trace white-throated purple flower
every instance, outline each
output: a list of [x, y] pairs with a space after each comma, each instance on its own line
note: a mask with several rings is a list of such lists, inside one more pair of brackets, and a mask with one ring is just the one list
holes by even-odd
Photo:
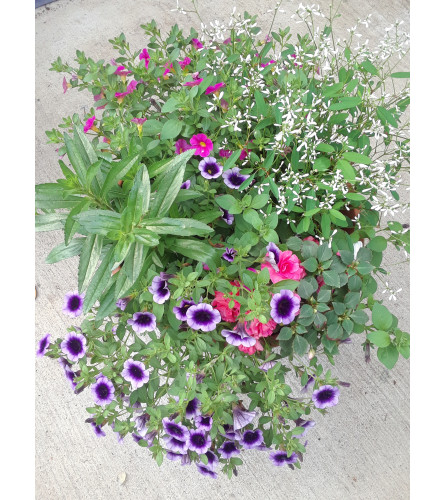
[[165, 417], [162, 421], [164, 430], [168, 435], [178, 439], [184, 441], [189, 438], [189, 430], [184, 425], [180, 423], [176, 423], [175, 421]]
[[103, 432], [102, 427], [98, 426], [95, 422], [91, 422], [91, 426], [92, 426], [95, 433], [97, 437], [102, 437], [106, 435], [104, 431]]
[[317, 423], [314, 421], [309, 420], [305, 421], [299, 418], [295, 422], [297, 426], [298, 427], [302, 427], [304, 430], [299, 434], [294, 434], [293, 437], [296, 437], [301, 438], [306, 436], [310, 428], [314, 427]]
[[[205, 454], [208, 460], [208, 462], [206, 466], [207, 467], [212, 470], [214, 470], [215, 467], [218, 463], [218, 459], [216, 455], [212, 451], [208, 450]], [[201, 465], [206, 465], [201, 462], [198, 463]]]
[[198, 168], [200, 171], [202, 176], [206, 179], [213, 179], [218, 178], [222, 174], [223, 168], [220, 164], [219, 165], [214, 157], [207, 157], [199, 162]]
[[186, 313], [189, 308], [190, 307], [196, 303], [192, 300], [187, 300], [183, 299], [180, 305], [178, 306], [173, 307], [173, 312], [178, 320], [182, 321], [186, 321], [187, 319]]
[[74, 318], [81, 315], [85, 295], [84, 293], [80, 294], [77, 292], [68, 292], [65, 296], [64, 302], [64, 306], [62, 310], [65, 314], [72, 318]]
[[37, 357], [43, 357], [44, 355], [47, 351], [49, 347], [50, 343], [49, 338], [50, 340], [50, 334], [46, 334], [39, 342], [39, 346], [37, 351], [36, 352]]
[[122, 311], [124, 311], [130, 300], [130, 298], [129, 297], [125, 297], [120, 299], [116, 302], [116, 307], [120, 309]]
[[308, 380], [304, 386], [302, 387], [301, 392], [302, 393], [307, 393], [308, 390], [310, 386], [312, 386], [315, 382], [315, 381], [314, 377], [310, 376], [309, 375]]
[[138, 312], [133, 315], [132, 319], [128, 319], [127, 322], [128, 324], [132, 325], [133, 330], [137, 333], [142, 333], [146, 331], [153, 331], [156, 327], [156, 319], [155, 315], [149, 312]]
[[197, 464], [198, 471], [203, 475], [206, 476], [216, 479], [217, 477], [217, 473], [210, 469], [208, 466], [202, 465]]
[[201, 330], [207, 332], [211, 331], [216, 329], [216, 325], [221, 321], [221, 316], [218, 310], [213, 309], [211, 305], [204, 303], [200, 303], [192, 306], [187, 310], [186, 317], [187, 315], [187, 323], [189, 327], [195, 330]]
[[234, 189], [239, 189], [240, 186], [249, 176], [240, 174], [240, 168], [236, 167], [228, 170], [223, 173], [224, 182], [229, 188]]
[[245, 449], [252, 449], [257, 447], [263, 443], [263, 435], [260, 429], [254, 430], [247, 430], [244, 432], [240, 442]]
[[178, 453], [176, 453], [171, 451], [167, 451], [166, 456], [166, 458], [172, 461], [177, 461], [182, 459], [183, 455], [184, 454]]
[[225, 433], [221, 435], [227, 439], [232, 441], [235, 440], [240, 441], [242, 437], [242, 435], [239, 430], [235, 431], [234, 432], [233, 426], [227, 425], [229, 424], [224, 424], [223, 426]]
[[190, 180], [186, 180], [185, 182], [181, 184], [180, 189], [184, 189], [187, 190], [189, 189], [191, 185], [191, 181]]
[[148, 431], [147, 424], [148, 423], [150, 419], [150, 415], [146, 413], [143, 414], [135, 417], [133, 415], [133, 420], [135, 424], [135, 428], [139, 436], [143, 437], [143, 438], [147, 435]]
[[266, 372], [270, 369], [274, 367], [277, 363], [276, 361], [269, 361], [259, 366], [259, 369], [265, 372]]
[[213, 420], [212, 416], [208, 415], [200, 415], [196, 417], [195, 422], [197, 428], [201, 430], [208, 431], [210, 431], [212, 427], [213, 421]]
[[78, 385], [73, 381], [76, 376], [71, 367], [71, 366], [65, 358], [59, 358], [59, 363], [62, 367], [64, 370], [65, 376], [70, 383], [71, 386], [74, 391]]
[[102, 376], [96, 379], [96, 383], [91, 386], [93, 396], [95, 403], [99, 405], [104, 406], [112, 402], [114, 398], [114, 394], [115, 390], [113, 384], [106, 376]]
[[313, 392], [312, 396], [312, 400], [316, 408], [323, 409], [328, 407], [332, 407], [338, 404], [339, 394], [339, 389], [330, 385], [324, 385], [317, 390]]
[[223, 214], [221, 218], [229, 225], [232, 225], [234, 221], [234, 215], [230, 214], [227, 210], [220, 208], [220, 209], [222, 213]]
[[269, 456], [272, 462], [275, 466], [282, 466], [286, 464], [292, 464], [297, 462], [297, 456], [295, 452], [292, 453], [290, 457], [289, 458], [286, 451], [277, 450], [279, 451], [275, 451], [271, 452]]
[[234, 431], [238, 431], [252, 422], [256, 416], [256, 411], [248, 411], [242, 408], [237, 404], [233, 409], [233, 427]]
[[75, 362], [86, 354], [86, 339], [84, 335], [80, 333], [72, 332], [68, 332], [65, 338], [60, 345], [62, 351], [67, 357], [70, 361]]
[[170, 291], [168, 287], [168, 281], [159, 276], [154, 277], [151, 285], [148, 289], [153, 295], [153, 301], [158, 304], [163, 304], [170, 296]]
[[221, 447], [218, 450], [222, 458], [227, 459], [229, 459], [234, 456], [240, 454], [240, 451], [236, 445], [233, 441], [225, 441]]
[[242, 323], [238, 323], [234, 330], [230, 330], [224, 329], [221, 331], [221, 335], [225, 338], [228, 343], [234, 346], [238, 346], [241, 345], [245, 347], [253, 347], [256, 343], [256, 339], [248, 335]]
[[265, 257], [265, 261], [269, 263], [273, 268], [274, 270], [278, 272], [279, 271], [278, 264], [281, 252], [280, 250], [275, 243], [271, 242], [266, 247], [267, 252]]
[[127, 359], [124, 364], [124, 368], [122, 372], [122, 377], [126, 380], [130, 382], [133, 390], [135, 390], [143, 386], [149, 379], [149, 373], [145, 366], [142, 362], [131, 359]]
[[229, 262], [233, 262], [234, 260], [235, 255], [236, 257], [237, 252], [234, 248], [230, 248], [226, 247], [226, 249], [222, 256], [222, 258]]
[[212, 443], [210, 436], [206, 435], [206, 432], [202, 430], [192, 430], [190, 432], [189, 449], [196, 452], [200, 454], [204, 454], [210, 447]]
[[280, 292], [273, 295], [270, 305], [271, 307], [271, 312], [270, 314], [272, 318], [276, 323], [287, 324], [291, 323], [295, 318], [300, 309], [300, 297], [289, 290], [281, 290]]
[[179, 439], [175, 437], [168, 435], [163, 437], [164, 442], [165, 440], [165, 445], [166, 449], [176, 453], [185, 454], [189, 448], [189, 439], [188, 437], [184, 440]]
[[186, 418], [190, 419], [199, 415], [201, 403], [198, 398], [196, 398], [196, 397], [187, 403], [185, 414]]

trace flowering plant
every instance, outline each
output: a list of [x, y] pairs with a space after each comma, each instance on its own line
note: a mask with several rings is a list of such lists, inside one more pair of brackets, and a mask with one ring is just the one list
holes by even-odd
[[[373, 52], [366, 44], [353, 48], [354, 28], [349, 39], [335, 41], [332, 32], [333, 12], [326, 19], [317, 9], [299, 6], [295, 16], [307, 25], [308, 33], [291, 42], [290, 27], [261, 39], [255, 16], [233, 14], [228, 27], [217, 24], [186, 36], [175, 25], [164, 40], [154, 21], [142, 27], [150, 38], [146, 48], [132, 53], [123, 34], [111, 41], [120, 56], [108, 63], [92, 60], [78, 51], [76, 68], [57, 60], [51, 69], [69, 74], [62, 87], [92, 91], [95, 104], [83, 121], [78, 115], [66, 118], [60, 129], [47, 132], [50, 142], [58, 145], [63, 179], [36, 187], [37, 231], [64, 229], [64, 241], [49, 253], [48, 263], [79, 255], [78, 290], [66, 294], [63, 312], [74, 318], [85, 315], [81, 323], [53, 342], [47, 334], [40, 341], [37, 354], [58, 359], [76, 394], [88, 387], [92, 397], [88, 421], [100, 437], [108, 423], [122, 440], [129, 433], [140, 446], [148, 447], [160, 466], [165, 457], [185, 464], [195, 462], [200, 473], [216, 478], [219, 462], [230, 477], [242, 463], [241, 450], [266, 450], [274, 464], [300, 467], [314, 409], [322, 413], [338, 403], [340, 381], [320, 364], [323, 357], [333, 364], [335, 356], [352, 335], [361, 335], [367, 361], [374, 346], [379, 360], [392, 369], [399, 356], [409, 357], [409, 335], [398, 328], [397, 318], [374, 297], [378, 278], [387, 272], [380, 265], [388, 242], [408, 253], [409, 233], [398, 221], [383, 222], [382, 216], [407, 207], [400, 204], [397, 189], [409, 155], [407, 126], [401, 119], [409, 103], [408, 86], [392, 91], [388, 82], [409, 76], [394, 72], [394, 57], [406, 55], [408, 39], [397, 25], [388, 31], [382, 45]], [[323, 31], [315, 28], [314, 15], [327, 21]], [[67, 155], [71, 168], [62, 160]]]

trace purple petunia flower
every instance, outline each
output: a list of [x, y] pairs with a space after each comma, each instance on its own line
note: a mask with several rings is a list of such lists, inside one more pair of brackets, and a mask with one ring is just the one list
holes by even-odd
[[[212, 469], [210, 470], [214, 470], [215, 467], [218, 463], [218, 458], [215, 453], [211, 452], [213, 451], [208, 450], [205, 454], [206, 455], [208, 460], [208, 465], [207, 463], [206, 467]], [[201, 462], [198, 463], [201, 465], [206, 465]]]
[[50, 334], [46, 334], [39, 342], [39, 347], [36, 353], [37, 357], [43, 357], [45, 353], [46, 353], [48, 349], [50, 344], [49, 340], [50, 338]]
[[99, 405], [104, 406], [112, 402], [114, 398], [114, 394], [115, 390], [113, 384], [108, 378], [104, 376], [100, 376], [96, 381], [96, 383], [91, 386], [92, 391], [95, 403]]
[[77, 376], [76, 375], [71, 368], [71, 366], [66, 359], [62, 358], [59, 358], [59, 363], [62, 367], [64, 370], [65, 375], [68, 381], [69, 381], [72, 388], [74, 391], [78, 385], [74, 382], [74, 378]]
[[206, 157], [199, 162], [198, 168], [200, 171], [202, 176], [206, 179], [213, 179], [217, 178], [222, 175], [223, 168], [220, 164], [219, 165], [214, 157]]
[[259, 369], [265, 372], [266, 372], [270, 369], [274, 367], [277, 363], [276, 361], [270, 361], [265, 363], [260, 366], [259, 365]]
[[148, 431], [147, 424], [148, 423], [150, 419], [150, 415], [146, 413], [142, 414], [135, 417], [133, 416], [132, 418], [135, 424], [135, 428], [139, 436], [143, 437], [143, 438], [147, 435]]
[[200, 409], [201, 403], [198, 398], [195, 397], [195, 398], [188, 402], [188, 403], [186, 407], [185, 417], [189, 419], [197, 416], [200, 412], [199, 407]]
[[304, 430], [299, 434], [295, 434], [292, 436], [296, 437], [301, 438], [306, 436], [310, 428], [314, 427], [317, 423], [314, 421], [309, 420], [305, 421], [299, 418], [295, 422], [297, 426], [298, 427], [302, 427]]
[[234, 221], [234, 215], [230, 214], [227, 210], [223, 209], [220, 209], [223, 214], [221, 218], [229, 225], [232, 225]]
[[189, 327], [195, 330], [201, 330], [207, 332], [211, 331], [216, 329], [216, 325], [221, 321], [221, 316], [218, 310], [213, 309], [211, 305], [204, 303], [200, 303], [192, 306], [187, 310], [186, 317], [187, 315], [187, 323]]
[[185, 440], [181, 440], [172, 436], [167, 435], [169, 436], [164, 436], [163, 439], [165, 442], [165, 447], [169, 450], [173, 452], [182, 454], [186, 453], [189, 447], [189, 440], [188, 436]]
[[180, 440], [184, 441], [189, 438], [189, 432], [187, 428], [181, 423], [177, 423], [173, 420], [168, 419], [170, 418], [165, 417], [162, 421], [165, 432], [169, 435]]
[[238, 405], [233, 408], [233, 418], [234, 426], [233, 424], [234, 431], [239, 430], [246, 426], [252, 422], [256, 416], [256, 411], [249, 411], [245, 410]]
[[135, 390], [143, 386], [149, 379], [149, 372], [145, 368], [145, 366], [142, 362], [131, 359], [127, 359], [124, 364], [124, 369], [122, 372], [122, 377], [126, 380], [130, 382], [133, 390]]
[[310, 386], [312, 386], [315, 382], [315, 381], [314, 377], [310, 376], [309, 375], [307, 383], [302, 387], [301, 392], [302, 393], [307, 393], [308, 390]]
[[275, 466], [282, 466], [286, 464], [292, 464], [296, 462], [297, 462], [297, 456], [295, 452], [292, 453], [290, 457], [289, 458], [286, 451], [277, 450], [279, 451], [275, 451], [271, 452], [269, 456], [272, 462]]
[[245, 347], [253, 347], [256, 343], [256, 339], [248, 335], [244, 328], [243, 323], [238, 323], [234, 330], [230, 330], [224, 329], [221, 331], [221, 335], [226, 338], [227, 343], [232, 345], [237, 346], [241, 345]]
[[65, 314], [72, 318], [77, 317], [82, 314], [82, 309], [85, 295], [84, 293], [80, 294], [77, 292], [70, 292], [65, 295], [65, 299], [64, 306], [62, 310]]
[[273, 295], [270, 305], [271, 305], [271, 317], [276, 323], [287, 324], [291, 323], [295, 318], [300, 309], [300, 297], [289, 290], [281, 290], [280, 292]]
[[240, 451], [236, 445], [233, 441], [227, 441], [223, 443], [223, 444], [218, 450], [218, 451], [223, 459], [229, 459], [234, 456], [240, 454]]
[[189, 189], [191, 185], [191, 181], [190, 180], [186, 180], [185, 182], [181, 184], [180, 189], [184, 189], [187, 190]]
[[245, 449], [252, 449], [257, 447], [263, 443], [263, 435], [260, 429], [254, 430], [246, 430], [243, 435], [240, 441]]
[[213, 418], [209, 415], [200, 415], [196, 417], [195, 423], [197, 428], [201, 430], [210, 431], [212, 427], [213, 422]]
[[182, 460], [183, 454], [180, 453], [176, 453], [171, 451], [167, 451], [166, 458], [172, 461]]
[[216, 473], [207, 466], [197, 464], [198, 471], [202, 474], [202, 475], [212, 477], [210, 478], [216, 479], [217, 477], [217, 473]]
[[125, 297], [120, 299], [116, 302], [116, 307], [120, 309], [122, 311], [124, 311], [130, 300], [130, 298], [129, 297]]
[[233, 262], [234, 260], [234, 258], [237, 253], [237, 252], [234, 248], [230, 248], [226, 247], [226, 249], [222, 256], [222, 258], [229, 262]]
[[106, 435], [105, 433], [100, 426], [97, 425], [93, 422], [91, 422], [91, 426], [92, 426], [97, 437], [102, 437]]
[[271, 242], [267, 245], [266, 249], [268, 253], [265, 260], [273, 265], [277, 266], [280, 258], [281, 251], [277, 246], [275, 243]]
[[160, 276], [155, 276], [150, 287], [148, 289], [153, 295], [153, 301], [158, 304], [163, 304], [170, 296], [170, 291], [168, 287], [168, 280], [164, 279]]
[[313, 392], [312, 396], [312, 400], [316, 408], [323, 409], [328, 407], [332, 407], [338, 404], [339, 394], [339, 389], [330, 385], [324, 385], [317, 390]]
[[207, 436], [205, 431], [199, 430], [193, 431], [193, 429], [190, 433], [189, 448], [190, 450], [195, 451], [200, 454], [204, 454], [210, 447], [212, 443], [210, 436]]
[[180, 305], [178, 306], [173, 307], [173, 312], [178, 320], [182, 321], [186, 321], [187, 319], [187, 315], [186, 317], [187, 310], [196, 303], [192, 300], [187, 300], [183, 299]]
[[132, 319], [128, 319], [127, 322], [128, 324], [132, 325], [133, 330], [137, 333], [142, 333], [146, 331], [153, 331], [156, 327], [156, 318], [154, 314], [147, 312], [138, 312], [133, 315]]
[[240, 174], [240, 170], [237, 166], [233, 168], [228, 170], [223, 173], [224, 182], [229, 188], [234, 189], [238, 189], [243, 182], [249, 177], [249, 176]]
[[72, 332], [68, 332], [65, 338], [60, 345], [62, 351], [67, 357], [70, 361], [75, 362], [84, 356], [86, 352], [86, 340], [85, 336], [80, 333]]

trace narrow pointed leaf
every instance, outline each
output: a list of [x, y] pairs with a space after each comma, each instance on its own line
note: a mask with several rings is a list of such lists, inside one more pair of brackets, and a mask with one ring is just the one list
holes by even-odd
[[95, 273], [86, 292], [83, 308], [84, 313], [87, 313], [95, 303], [99, 299], [106, 288], [111, 278], [111, 272], [114, 262], [113, 258], [114, 254], [114, 245], [113, 245]]
[[133, 156], [129, 156], [123, 160], [113, 163], [113, 165], [106, 177], [100, 195], [104, 199], [110, 189], [116, 185], [119, 179], [123, 178], [127, 173], [140, 159], [140, 155], [138, 154]]
[[99, 235], [89, 234], [87, 237], [80, 256], [78, 272], [78, 289], [81, 294], [84, 291], [95, 271], [100, 258], [103, 242], [103, 237]]
[[63, 242], [51, 250], [46, 259], [46, 263], [51, 264], [55, 263], [60, 261], [80, 254], [82, 248], [86, 238], [82, 237], [80, 238], [75, 238], [67, 245]]

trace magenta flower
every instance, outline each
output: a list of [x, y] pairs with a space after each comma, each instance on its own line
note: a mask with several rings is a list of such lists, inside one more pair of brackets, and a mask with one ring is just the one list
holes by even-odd
[[134, 123], [135, 123], [139, 126], [142, 126], [145, 121], [147, 121], [147, 118], [134, 118], [130, 121]]
[[217, 84], [213, 86], [209, 86], [205, 91], [205, 95], [208, 95], [217, 92], [220, 88], [225, 87], [225, 83], [223, 82], [219, 83], [217, 83]]
[[66, 78], [67, 77], [64, 77], [62, 82], [62, 86], [65, 94], [68, 88], [68, 84]]
[[145, 66], [145, 68], [148, 68], [150, 60], [150, 56], [146, 48], [144, 48], [140, 54], [139, 57], [140, 60], [144, 60]]
[[[94, 95], [94, 101], [96, 102], [106, 97], [105, 96], [102, 90], [101, 93], [96, 95]], [[105, 105], [103, 105], [96, 108], [97, 110], [104, 109], [105, 107]]]
[[127, 88], [126, 92], [120, 93], [115, 93], [115, 97], [118, 98], [122, 98], [127, 95], [131, 94], [136, 88], [137, 86], [137, 82], [134, 80], [127, 85]]
[[131, 71], [125, 70], [125, 67], [123, 66], [118, 66], [114, 73], [115, 74], [119, 76], [127, 76], [127, 75], [132, 73]]
[[164, 79], [165, 77], [173, 68], [173, 64], [169, 61], [163, 66], [166, 68], [163, 74]]
[[192, 81], [184, 83], [183, 86], [187, 86], [192, 87], [199, 85], [203, 80], [202, 78], [199, 78]]
[[195, 149], [195, 154], [203, 157], [207, 157], [213, 149], [213, 143], [205, 134], [201, 133], [202, 134], [197, 134], [192, 136], [190, 140], [191, 149]]
[[197, 38], [193, 38], [191, 41], [195, 49], [199, 49], [203, 48], [203, 44]]
[[175, 147], [175, 152], [176, 154], [180, 154], [190, 149], [192, 149], [185, 139], [180, 139], [176, 142]]
[[264, 67], [268, 67], [267, 66], [276, 62], [276, 61], [272, 59], [267, 63], [261, 64], [260, 66], [264, 68]]
[[189, 57], [185, 57], [184, 60], [178, 62], [178, 63], [183, 70], [187, 65], [189, 65], [191, 63], [191, 59]]
[[96, 119], [96, 118], [94, 115], [88, 119], [87, 120], [84, 127], [84, 133], [86, 133], [91, 129], [94, 127], [94, 123]]

